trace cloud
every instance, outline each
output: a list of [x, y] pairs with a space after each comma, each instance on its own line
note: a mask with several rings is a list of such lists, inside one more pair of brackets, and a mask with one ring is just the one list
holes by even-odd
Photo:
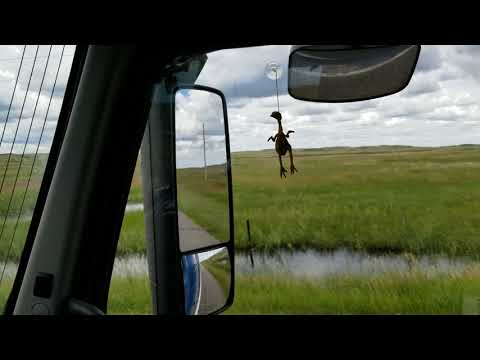
[[404, 118], [393, 118], [391, 119], [385, 120], [384, 124], [389, 127], [396, 126], [400, 125], [406, 122], [407, 120]]
[[368, 126], [375, 124], [377, 124], [379, 120], [379, 116], [378, 113], [374, 112], [368, 112], [360, 115], [360, 117], [356, 120], [355, 121], [356, 124]]
[[176, 154], [177, 168], [194, 167], [199, 167], [204, 166], [204, 149], [205, 151], [207, 165], [220, 164], [226, 162], [225, 141], [225, 128], [222, 103], [218, 95], [203, 91], [193, 90], [185, 90], [176, 94], [175, 111], [176, 147]]
[[[4, 138], [0, 147], [0, 152], [7, 152], [11, 147], [14, 151], [25, 148], [27, 152], [35, 150], [40, 140], [40, 150], [49, 148], [53, 136], [61, 106], [74, 52], [74, 46], [66, 46], [62, 62], [60, 65], [60, 58], [62, 47], [58, 45], [50, 46], [39, 46], [38, 51], [36, 46], [29, 45], [25, 47], [24, 60], [20, 61], [25, 46], [0, 46], [0, 133], [4, 133]], [[52, 101], [50, 99], [57, 70], [59, 65], [61, 66]], [[46, 118], [48, 122], [41, 140], [40, 135], [41, 129]], [[27, 134], [31, 123], [30, 135]], [[8, 123], [5, 125], [8, 113]], [[50, 58], [47, 57], [50, 49]], [[36, 52], [38, 58], [34, 59]], [[10, 143], [10, 147], [4, 145]], [[50, 103], [47, 115], [47, 110]]]
[[[292, 99], [286, 91], [286, 75], [282, 80], [279, 91], [280, 110], [284, 116], [284, 128], [296, 130], [290, 139], [295, 147], [314, 147], [348, 145], [352, 146], [390, 144], [423, 145], [427, 146], [466, 143], [474, 143], [479, 140], [476, 128], [480, 121], [478, 101], [480, 94], [478, 55], [480, 47], [436, 46], [423, 46], [415, 72], [408, 87], [399, 93], [387, 97], [360, 102], [332, 104], [313, 103]], [[272, 148], [265, 140], [276, 132], [276, 122], [268, 115], [277, 108], [276, 94], [269, 90], [270, 83], [264, 74], [265, 65], [271, 60], [279, 61], [286, 70], [290, 46], [274, 46], [261, 48], [249, 48], [219, 51], [211, 54], [197, 83], [218, 87], [227, 97], [230, 125], [232, 151]]]
[[405, 91], [404, 96], [410, 97], [412, 96], [416, 96], [424, 94], [427, 94], [438, 91], [441, 87], [437, 84], [439, 83], [427, 82], [422, 82], [416, 81], [418, 82], [413, 82], [406, 92]]
[[[264, 47], [256, 47], [224, 50], [215, 52], [208, 54], [208, 60], [197, 81], [197, 83], [211, 86], [221, 88], [228, 98], [246, 97], [250, 98], [263, 97], [269, 97], [276, 93], [275, 81], [269, 79], [265, 74], [265, 70], [268, 63], [273, 61], [278, 62], [283, 72], [279, 80], [278, 78], [279, 94], [282, 95], [287, 94], [287, 77], [289, 46], [266, 46]], [[228, 67], [224, 65], [228, 63]]]
[[437, 91], [441, 89], [437, 79], [438, 74], [430, 72], [419, 72], [415, 71], [409, 84], [405, 90], [401, 94], [405, 97], [409, 97], [422, 95], [432, 93]]
[[[232, 151], [274, 148], [267, 139], [277, 131], [277, 122], [269, 116], [277, 107], [275, 82], [265, 77], [265, 65], [273, 60], [281, 64], [284, 73], [279, 80], [279, 105], [284, 119], [283, 124], [286, 130], [296, 130], [289, 139], [293, 147], [354, 146], [389, 144], [421, 145], [430, 146], [478, 142], [480, 119], [480, 79], [480, 46], [423, 46], [413, 78], [406, 89], [392, 96], [360, 102], [332, 104], [306, 102], [294, 99], [287, 92], [287, 73], [289, 45], [223, 50], [208, 54], [208, 60], [196, 83], [215, 87], [223, 91], [227, 98], [231, 146]], [[40, 140], [40, 134], [48, 105], [62, 47], [54, 45], [42, 90], [38, 99], [40, 84], [49, 47], [41, 46], [28, 93], [27, 86], [36, 46], [28, 45], [12, 107], [0, 152], [10, 149], [25, 94], [26, 99], [17, 137], [12, 149], [20, 151], [27, 142], [27, 151], [34, 151], [39, 140], [41, 149], [48, 150], [54, 133], [69, 73], [74, 46], [67, 47], [49, 112], [45, 132]], [[219, 119], [219, 106], [206, 97], [182, 94], [177, 101], [178, 152], [186, 167], [190, 162], [203, 167], [203, 133], [201, 123], [205, 125], [207, 160], [220, 163], [224, 157], [223, 127]], [[19, 66], [23, 45], [0, 46], [0, 134], [3, 129]], [[27, 141], [27, 134], [37, 98], [38, 104], [30, 136]]]
[[429, 45], [425, 45], [421, 47], [421, 55], [419, 58], [415, 71], [417, 72], [428, 72], [436, 70], [442, 67], [442, 58], [441, 53], [438, 47]]
[[456, 73], [458, 77], [469, 77], [474, 78], [477, 82], [480, 81], [480, 75], [478, 69], [478, 59], [480, 55], [480, 45], [462, 45], [460, 46], [454, 46], [446, 48], [438, 47], [444, 50], [444, 54], [450, 61], [451, 71]]

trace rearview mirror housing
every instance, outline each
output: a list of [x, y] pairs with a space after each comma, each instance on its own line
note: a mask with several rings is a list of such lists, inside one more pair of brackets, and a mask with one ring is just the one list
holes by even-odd
[[415, 69], [420, 52], [420, 45], [397, 45], [393, 46], [373, 45], [298, 45], [291, 48], [290, 52], [288, 70], [288, 91], [291, 96], [300, 100], [315, 102], [349, 102], [366, 100], [391, 95], [404, 89], [409, 83]]
[[184, 300], [184, 311], [186, 315], [204, 315], [221, 313], [233, 304], [234, 292], [234, 235], [233, 204], [230, 149], [226, 99], [222, 92], [213, 88], [197, 85], [178, 85], [173, 92], [175, 139], [174, 163], [176, 168], [175, 175], [175, 188], [177, 227], [177, 242], [181, 260]]

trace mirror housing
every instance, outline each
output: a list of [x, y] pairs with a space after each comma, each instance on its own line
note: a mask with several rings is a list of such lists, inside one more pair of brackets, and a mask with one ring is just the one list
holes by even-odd
[[359, 101], [377, 98], [393, 94], [402, 90], [408, 85], [415, 69], [420, 53], [420, 45], [402, 45], [394, 46], [372, 45], [300, 45], [291, 47], [288, 68], [288, 91], [291, 96], [300, 100], [315, 102], [348, 102]]
[[230, 152], [227, 109], [225, 97], [221, 91], [209, 87], [189, 84], [176, 86], [173, 92], [175, 140], [174, 163], [176, 164], [175, 181], [175, 209], [177, 217], [177, 244], [181, 259], [184, 295], [184, 312], [188, 315], [218, 314], [230, 307], [233, 302], [234, 292], [234, 236], [233, 203]]

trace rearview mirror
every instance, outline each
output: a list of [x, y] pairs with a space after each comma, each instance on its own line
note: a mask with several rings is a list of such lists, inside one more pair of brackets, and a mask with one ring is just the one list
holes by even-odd
[[175, 109], [174, 116], [175, 126], [176, 202], [177, 206], [178, 244], [181, 255], [181, 265], [183, 274], [185, 303], [185, 313], [189, 315], [220, 313], [232, 304], [234, 284], [233, 271], [233, 212], [231, 174], [227, 111], [225, 97], [219, 90], [197, 85], [178, 86], [175, 91]]
[[299, 45], [291, 48], [289, 59], [288, 74], [288, 91], [291, 96], [300, 100], [319, 102], [348, 102], [366, 100], [389, 95], [399, 92], [407, 86], [414, 72], [420, 52], [420, 45], [378, 46], [373, 45], [353, 46], [340, 45], [334, 46]]

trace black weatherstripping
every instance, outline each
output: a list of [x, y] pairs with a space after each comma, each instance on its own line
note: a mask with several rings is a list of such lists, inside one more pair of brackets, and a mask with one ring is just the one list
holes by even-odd
[[42, 181], [24, 246], [20, 259], [17, 272], [10, 295], [5, 306], [4, 315], [12, 315], [17, 301], [20, 289], [25, 273], [45, 203], [52, 179], [55, 168], [68, 124], [68, 122], [85, 61], [88, 48], [86, 45], [77, 45], [75, 51], [69, 76], [55, 132]]

